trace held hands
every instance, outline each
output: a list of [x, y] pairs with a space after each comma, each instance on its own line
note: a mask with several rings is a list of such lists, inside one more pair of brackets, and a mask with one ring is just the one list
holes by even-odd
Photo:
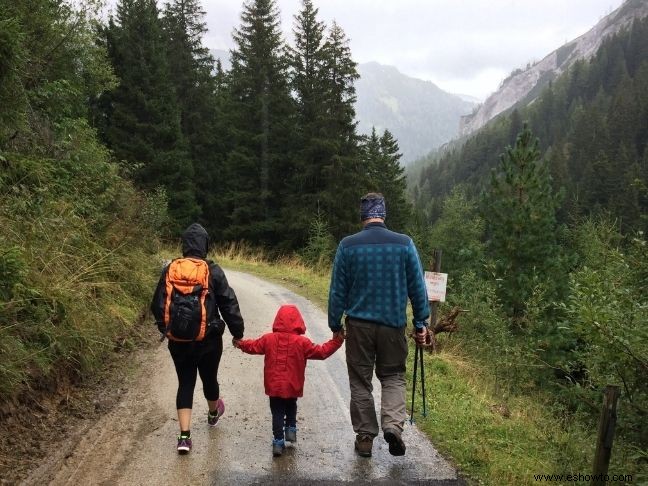
[[345, 332], [344, 328], [342, 328], [338, 331], [333, 332], [333, 339], [335, 339], [343, 342], [345, 339]]
[[232, 338], [232, 345], [236, 348], [240, 348], [239, 344], [240, 338], [238, 339], [236, 338]]

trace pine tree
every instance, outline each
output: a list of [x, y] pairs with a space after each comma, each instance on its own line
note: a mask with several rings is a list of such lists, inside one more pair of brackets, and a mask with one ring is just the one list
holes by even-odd
[[202, 40], [207, 30], [204, 20], [205, 13], [197, 0], [175, 0], [167, 4], [164, 12], [163, 23], [166, 34], [170, 76], [179, 104], [182, 132], [188, 143], [189, 152], [195, 171], [194, 181], [197, 200], [202, 209], [201, 221], [214, 236], [220, 235], [224, 218], [224, 203], [222, 195], [219, 190], [226, 152], [226, 146], [222, 143], [229, 138], [217, 96], [217, 82], [222, 83], [222, 68], [214, 75], [215, 64], [209, 50], [203, 46]]
[[313, 215], [318, 213], [318, 218], [325, 222], [325, 216], [320, 211], [321, 200], [326, 199], [321, 195], [325, 190], [323, 168], [334, 154], [335, 141], [328, 141], [324, 133], [324, 116], [327, 85], [323, 31], [325, 24], [317, 19], [318, 9], [314, 7], [311, 0], [303, 0], [301, 9], [294, 19], [294, 47], [289, 48], [288, 54], [291, 87], [296, 99], [296, 128], [293, 146], [295, 154], [295, 166], [290, 183], [291, 190], [286, 204], [283, 209], [283, 219], [287, 225], [288, 245], [294, 248], [303, 246], [310, 237]]
[[406, 198], [406, 185], [405, 170], [399, 163], [401, 156], [397, 142], [389, 131], [385, 130], [382, 136], [378, 137], [374, 126], [371, 135], [367, 136], [362, 147], [363, 151], [363, 166], [366, 170], [367, 180], [367, 191], [382, 193], [385, 197], [388, 213], [387, 220], [391, 229], [398, 231], [404, 231], [410, 222], [412, 211], [411, 205]]
[[166, 54], [166, 44], [155, 0], [122, 0], [118, 3], [116, 20], [111, 18], [105, 34], [109, 53], [116, 74], [120, 80], [119, 87], [105, 95], [102, 105], [105, 109], [104, 138], [117, 158], [137, 167], [135, 178], [140, 187], [150, 189], [160, 186], [165, 188], [169, 196], [169, 209], [176, 229], [181, 229], [198, 215], [193, 186], [194, 174], [180, 126], [180, 111], [170, 77]]
[[276, 244], [284, 237], [281, 215], [293, 169], [290, 150], [293, 139], [293, 101], [290, 97], [284, 44], [279, 27], [279, 14], [274, 0], [252, 0], [245, 4], [241, 18], [242, 24], [234, 33], [235, 48], [232, 52], [232, 65], [230, 82], [231, 94], [233, 98], [231, 123], [237, 148], [228, 155], [227, 181], [228, 201], [231, 205], [231, 219], [227, 236], [236, 239], [243, 238], [259, 243]]
[[499, 294], [504, 305], [513, 316], [519, 317], [523, 315], [526, 302], [539, 282], [545, 283], [551, 295], [550, 279], [560, 279], [557, 271], [559, 256], [555, 240], [556, 230], [556, 209], [559, 204], [559, 197], [553, 192], [546, 162], [540, 158], [537, 141], [525, 124], [513, 148], [508, 147], [501, 157], [498, 169], [493, 171], [489, 191], [486, 196], [484, 212], [489, 236], [489, 249], [496, 263], [497, 277], [501, 279]]
[[[167, 44], [167, 54], [170, 77], [175, 89], [181, 112], [181, 123], [183, 133], [189, 137], [193, 136], [207, 120], [204, 111], [205, 103], [212, 105], [210, 97], [214, 89], [214, 82], [212, 74], [214, 67], [214, 60], [207, 48], [202, 46], [202, 38], [207, 31], [205, 23], [203, 19], [205, 14], [197, 0], [174, 0], [166, 4], [163, 21]], [[192, 145], [196, 142], [190, 139]]]
[[355, 112], [354, 105], [356, 98], [354, 83], [359, 77], [356, 64], [352, 59], [348, 39], [340, 26], [334, 22], [331, 27], [324, 45], [326, 73], [326, 96], [324, 102], [325, 109], [323, 134], [333, 145], [334, 154], [324, 165], [324, 177], [326, 190], [323, 194], [323, 209], [334, 235], [338, 238], [357, 229], [359, 199], [365, 182], [360, 164], [359, 141], [356, 132]]
[[289, 61], [291, 73], [291, 85], [296, 97], [299, 128], [307, 140], [317, 135], [317, 123], [320, 119], [323, 108], [325, 80], [326, 80], [324, 42], [324, 34], [325, 24], [317, 19], [318, 11], [314, 6], [311, 0], [302, 0], [302, 10], [295, 16], [294, 37], [294, 47], [289, 48]]

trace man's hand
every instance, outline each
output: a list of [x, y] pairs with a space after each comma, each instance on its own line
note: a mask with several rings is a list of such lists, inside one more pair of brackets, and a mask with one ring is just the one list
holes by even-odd
[[232, 338], [232, 345], [236, 348], [240, 348], [239, 344], [239, 340], [240, 342], [241, 338]]
[[414, 337], [417, 345], [424, 345], [428, 344], [427, 340], [428, 336], [428, 331], [427, 327], [422, 327], [424, 328], [417, 328]]

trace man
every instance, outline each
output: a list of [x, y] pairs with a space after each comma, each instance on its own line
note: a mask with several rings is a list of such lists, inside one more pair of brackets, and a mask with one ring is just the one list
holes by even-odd
[[[159, 331], [169, 339], [168, 347], [175, 366], [178, 382], [176, 405], [180, 430], [177, 445], [178, 454], [186, 454], [193, 448], [190, 429], [192, 416], [193, 396], [198, 373], [203, 383], [203, 393], [208, 405], [207, 425], [214, 428], [226, 409], [220, 394], [217, 374], [223, 349], [222, 337], [226, 323], [235, 343], [244, 335], [244, 323], [236, 296], [220, 266], [207, 260], [209, 241], [208, 233], [201, 225], [194, 223], [187, 228], [182, 236], [182, 259], [175, 260], [165, 267], [160, 278], [150, 307]], [[202, 273], [203, 283], [198, 290], [204, 293], [201, 311], [199, 309], [195, 336], [175, 336], [172, 320], [177, 315], [185, 320], [185, 329], [193, 329], [187, 322], [192, 321], [193, 315], [181, 315], [183, 303], [176, 299], [178, 295], [173, 282], [187, 282]], [[189, 268], [187, 275], [182, 275], [183, 269], [177, 264], [185, 264], [185, 268]]]
[[408, 346], [405, 332], [407, 299], [411, 300], [417, 344], [425, 343], [427, 335], [426, 321], [429, 316], [429, 307], [421, 263], [415, 246], [410, 237], [388, 230], [385, 224], [386, 210], [384, 197], [378, 193], [370, 193], [361, 198], [361, 216], [363, 230], [342, 240], [338, 247], [333, 266], [329, 296], [328, 312], [329, 326], [334, 333], [342, 330], [341, 317], [346, 313], [346, 356], [351, 395], [350, 411], [352, 424], [356, 434], [355, 449], [362, 457], [371, 457], [373, 440], [378, 434], [378, 425], [374, 405], [372, 380], [374, 367], [382, 386], [381, 407], [381, 426], [391, 454], [397, 456], [404, 455], [406, 448], [401, 436], [406, 415], [406, 386], [405, 375]]

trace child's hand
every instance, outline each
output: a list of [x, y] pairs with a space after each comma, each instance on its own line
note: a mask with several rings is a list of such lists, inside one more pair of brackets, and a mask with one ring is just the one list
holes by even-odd
[[240, 339], [234, 338], [232, 338], [232, 345], [236, 348], [240, 348], [239, 343]]

